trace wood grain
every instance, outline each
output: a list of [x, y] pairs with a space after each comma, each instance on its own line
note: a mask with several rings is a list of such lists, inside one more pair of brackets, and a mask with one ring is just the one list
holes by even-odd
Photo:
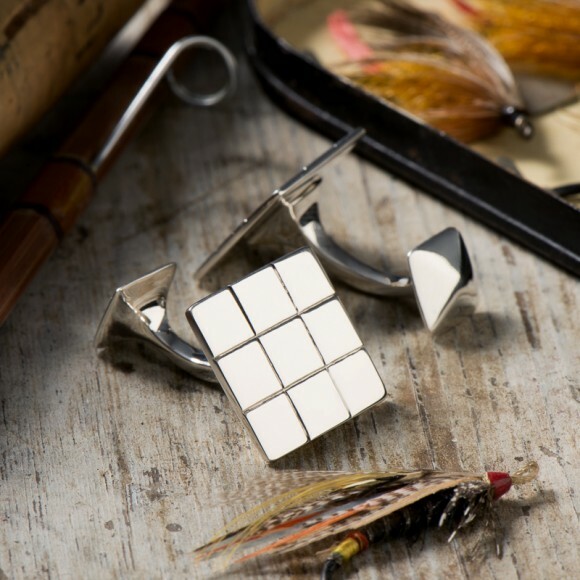
[[0, 154], [4, 153], [12, 144], [37, 122], [62, 94], [76, 77], [92, 62], [114, 35], [140, 6], [144, 0], [96, 0], [89, 2], [50, 0], [4, 0], [0, 8], [0, 114]]
[[[265, 465], [219, 389], [210, 387], [136, 349], [118, 348], [107, 360], [99, 359], [91, 341], [107, 302], [116, 287], [171, 260], [180, 264], [170, 299], [171, 322], [185, 336], [191, 336], [182, 312], [204, 294], [191, 277], [206, 255], [246, 213], [299, 167], [330, 145], [288, 118], [265, 99], [243, 60], [237, 99], [210, 111], [193, 110], [173, 101], [159, 111], [118, 162], [81, 221], [47, 263], [0, 333], [0, 578], [202, 578], [227, 574], [193, 566], [192, 551], [247, 505], [220, 504], [220, 493], [243, 489], [254, 478], [281, 469], [371, 469], [426, 466], [447, 469], [515, 469], [528, 459], [537, 459], [541, 470], [538, 482], [513, 492], [497, 506], [506, 536], [504, 559], [496, 559], [491, 548], [474, 557], [478, 534], [466, 534], [450, 544], [435, 532], [413, 545], [399, 540], [361, 556], [348, 571], [353, 578], [572, 579], [580, 567], [578, 439], [580, 388], [579, 320], [580, 294], [578, 281], [488, 230], [352, 155], [328, 172], [323, 187], [321, 214], [335, 236], [375, 264], [403, 267], [406, 250], [445, 227], [454, 225], [462, 231], [475, 263], [481, 294], [479, 313], [437, 341], [426, 332], [412, 303], [374, 299], [341, 287], [339, 292], [386, 384], [388, 402], [291, 455], [272, 468]], [[251, 565], [226, 577], [284, 578], [318, 577], [316, 559], [300, 556]], [[228, 45], [240, 43], [234, 18], [224, 24]]]

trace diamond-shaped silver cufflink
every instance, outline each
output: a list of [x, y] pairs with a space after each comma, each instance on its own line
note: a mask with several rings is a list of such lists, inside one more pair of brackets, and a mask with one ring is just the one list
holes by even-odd
[[455, 228], [448, 228], [424, 242], [410, 251], [407, 257], [413, 283], [413, 288], [422, 317], [427, 328], [433, 332], [443, 331], [454, 325], [457, 320], [473, 312], [477, 302], [477, 298], [470, 259], [460, 233]]
[[176, 266], [169, 265], [117, 290], [107, 310], [97, 334], [97, 345], [104, 347], [113, 336], [130, 336], [146, 340], [192, 374], [204, 379], [217, 379], [263, 454], [269, 460], [278, 459], [381, 401], [385, 395], [384, 385], [324, 271], [311, 251], [304, 248], [273, 262], [234, 284], [228, 286], [199, 301], [187, 310], [187, 316], [202, 350], [198, 350], [176, 335], [169, 326], [165, 308], [167, 293]]
[[205, 261], [195, 274], [196, 279], [203, 281], [215, 274], [225, 263], [233, 259], [239, 260], [240, 256], [260, 254], [267, 261], [305, 245], [311, 249], [331, 276], [355, 288], [371, 294], [394, 297], [414, 294], [426, 326], [432, 333], [446, 330], [455, 323], [460, 315], [470, 314], [476, 307], [476, 292], [470, 259], [460, 233], [452, 228], [446, 229], [413, 249], [408, 254], [409, 274], [397, 275], [375, 269], [342, 249], [325, 230], [320, 219], [317, 200], [322, 169], [340, 156], [349, 152], [364, 135], [364, 131], [359, 129], [351, 133], [335, 144], [326, 152], [275, 191], [236, 228]]

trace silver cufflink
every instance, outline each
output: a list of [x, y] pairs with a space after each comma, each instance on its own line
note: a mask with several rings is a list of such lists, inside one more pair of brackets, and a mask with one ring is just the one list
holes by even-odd
[[320, 171], [328, 164], [352, 149], [365, 131], [353, 131], [272, 194], [210, 255], [194, 276], [200, 280], [209, 278], [230, 258], [260, 254], [278, 259], [240, 280], [208, 296], [188, 309], [187, 316], [201, 349], [180, 338], [170, 327], [166, 309], [167, 297], [176, 267], [172, 263], [117, 289], [105, 313], [96, 336], [97, 347], [107, 347], [114, 338], [138, 338], [155, 347], [175, 363], [201, 380], [219, 382], [266, 459], [276, 460], [381, 401], [386, 394], [384, 386], [333, 288], [324, 270], [356, 288], [372, 294], [392, 296], [415, 294], [425, 325], [434, 332], [450, 326], [459, 315], [474, 311], [475, 291], [470, 260], [461, 236], [454, 228], [445, 230], [408, 252], [409, 274], [398, 276], [376, 270], [343, 250], [324, 230], [318, 213], [317, 188], [321, 181]]
[[176, 265], [170, 264], [118, 289], [110, 302], [96, 336], [97, 347], [106, 347], [113, 337], [131, 337], [146, 340], [191, 374], [205, 380], [218, 381], [265, 457], [270, 461], [278, 459], [369, 408], [385, 398], [385, 388], [377, 371], [319, 262], [309, 249], [304, 248], [285, 256], [194, 304], [187, 311], [187, 317], [202, 350], [197, 349], [173, 333], [167, 320], [166, 301]]
[[323, 168], [351, 150], [364, 135], [364, 130], [359, 129], [350, 133], [275, 191], [239, 225], [207, 259], [194, 275], [197, 280], [206, 281], [219, 270], [223, 264], [233, 258], [239, 260], [241, 256], [254, 256], [258, 253], [267, 261], [300, 247], [308, 245], [331, 276], [359, 290], [379, 296], [396, 296], [415, 295], [425, 325], [432, 333], [448, 329], [462, 316], [472, 313], [476, 305], [476, 291], [470, 258], [460, 233], [455, 228], [448, 228], [408, 252], [409, 274], [397, 275], [375, 269], [342, 249], [325, 230], [321, 222], [318, 209], [318, 187], [322, 181], [320, 173]]

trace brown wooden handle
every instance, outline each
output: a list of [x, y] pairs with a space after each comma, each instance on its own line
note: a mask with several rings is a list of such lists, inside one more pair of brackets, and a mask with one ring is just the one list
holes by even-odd
[[19, 297], [33, 277], [37, 270], [57, 246], [59, 240], [50, 219], [32, 209], [19, 209], [12, 212], [0, 226], [0, 323], [6, 319]]
[[89, 169], [84, 167], [73, 158], [67, 159], [62, 158], [50, 162], [45, 166], [34, 180], [21, 200], [17, 205], [17, 211], [22, 207], [32, 208], [50, 220], [59, 238], [69, 231], [80, 214], [86, 207], [94, 193], [96, 182]]

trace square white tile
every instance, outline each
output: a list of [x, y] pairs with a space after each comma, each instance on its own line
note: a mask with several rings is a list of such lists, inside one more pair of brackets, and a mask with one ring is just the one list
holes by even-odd
[[281, 384], [261, 346], [256, 340], [219, 359], [218, 364], [238, 402], [242, 409], [246, 409], [282, 388]]
[[268, 459], [274, 460], [279, 458], [299, 447], [308, 441], [307, 435], [286, 394], [281, 394], [257, 408], [247, 413], [246, 417], [250, 424]]
[[382, 381], [375, 367], [366, 351], [361, 350], [336, 364], [329, 367], [329, 372], [332, 379], [339, 391], [350, 412], [354, 416], [380, 400], [385, 396], [385, 389]]
[[267, 267], [233, 285], [233, 289], [245, 311], [246, 315], [257, 334], [263, 332], [274, 325], [290, 318], [297, 313], [292, 301], [273, 267]]
[[324, 359], [327, 364], [363, 346], [359, 337], [342, 306], [338, 300], [332, 300], [306, 313], [302, 317]]
[[333, 295], [334, 290], [320, 264], [310, 251], [306, 250], [292, 254], [286, 258], [273, 263], [297, 308], [301, 311]]
[[199, 302], [191, 307], [189, 311], [193, 319], [199, 328], [213, 355], [217, 356], [253, 337], [254, 333], [233, 295], [230, 289], [225, 289]]
[[327, 371], [322, 371], [287, 391], [310, 437], [314, 438], [322, 434], [348, 419], [350, 415], [342, 400]]
[[306, 329], [304, 323], [299, 319], [295, 319], [290, 322], [262, 336], [260, 340], [276, 371], [285, 387], [324, 366], [318, 351]]

